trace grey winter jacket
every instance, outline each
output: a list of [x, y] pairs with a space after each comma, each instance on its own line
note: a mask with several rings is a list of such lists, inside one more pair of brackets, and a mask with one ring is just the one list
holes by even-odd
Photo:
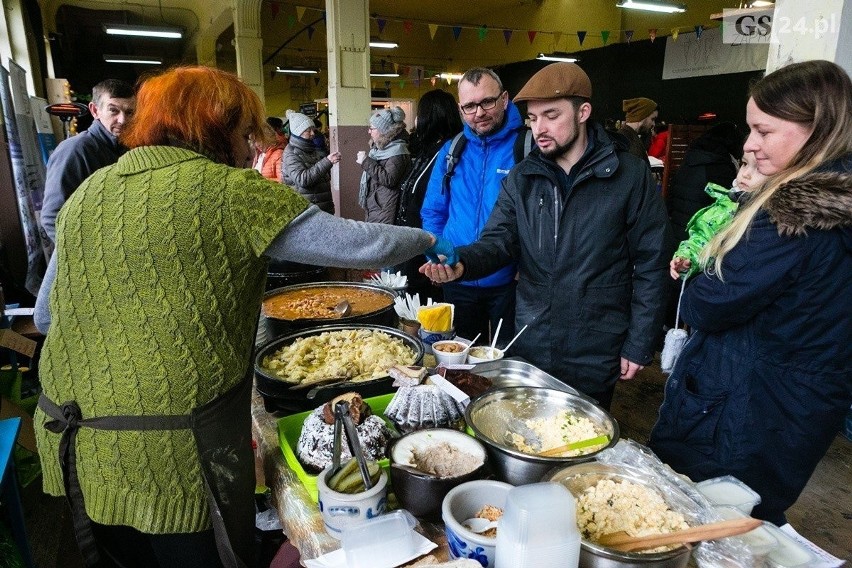
[[98, 169], [115, 163], [126, 150], [99, 120], [94, 120], [91, 126], [86, 130], [61, 142], [51, 155], [47, 165], [44, 198], [40, 218], [45, 231], [51, 240], [55, 241], [55, 228], [56, 218], [62, 206], [83, 181]]
[[616, 382], [620, 374], [620, 357], [645, 366], [651, 362], [656, 339], [661, 330], [668, 261], [671, 246], [670, 231], [663, 202], [652, 181], [648, 164], [628, 153], [622, 137], [611, 139], [600, 125], [588, 125], [590, 143], [571, 187], [562, 186], [568, 179], [556, 163], [543, 157], [537, 149], [510, 171], [480, 240], [458, 250], [466, 279], [477, 279], [512, 261], [518, 262], [516, 329], [530, 326], [514, 345], [511, 354], [520, 356], [585, 393], [601, 393]]
[[326, 158], [328, 152], [315, 146], [312, 141], [293, 135], [283, 152], [281, 181], [295, 190], [321, 209], [333, 214], [334, 208], [330, 182], [330, 171], [333, 166], [332, 162]]

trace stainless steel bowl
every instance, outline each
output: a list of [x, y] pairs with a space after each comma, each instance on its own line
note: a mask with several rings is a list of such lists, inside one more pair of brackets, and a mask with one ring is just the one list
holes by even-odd
[[[478, 438], [485, 443], [493, 469], [498, 478], [515, 485], [538, 482], [548, 472], [556, 467], [589, 461], [600, 451], [614, 445], [619, 440], [619, 428], [617, 422], [607, 413], [584, 397], [553, 389], [532, 387], [504, 387], [490, 390], [472, 401], [466, 410], [465, 416], [467, 423]], [[595, 425], [598, 431], [609, 436], [610, 440], [606, 446], [588, 454], [572, 457], [544, 457], [524, 453], [515, 448], [507, 439], [509, 433], [523, 427], [523, 422], [529, 419], [552, 416], [564, 410], [589, 418]]]
[[[691, 548], [683, 546], [664, 552], [653, 553], [621, 552], [604, 547], [582, 539], [581, 546], [580, 565], [589, 568], [683, 568], [687, 566], [691, 555]], [[655, 485], [640, 470], [627, 466], [603, 464], [594, 461], [569, 466], [555, 470], [546, 476], [543, 480], [561, 483], [576, 497], [587, 488], [594, 485], [602, 479], [610, 479], [635, 483], [653, 489]]]

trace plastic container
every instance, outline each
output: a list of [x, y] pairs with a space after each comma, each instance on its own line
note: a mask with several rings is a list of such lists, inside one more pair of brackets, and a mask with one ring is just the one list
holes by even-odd
[[755, 505], [761, 502], [760, 495], [738, 479], [732, 476], [722, 476], [697, 483], [696, 487], [713, 505], [723, 505], [735, 507], [749, 516]]
[[471, 364], [476, 364], [494, 361], [497, 360], [502, 359], [504, 355], [503, 351], [497, 348], [493, 348], [486, 346], [479, 346], [469, 349], [467, 361]]
[[[279, 419], [278, 426], [279, 444], [282, 450], [286, 462], [301, 482], [314, 502], [318, 502], [317, 475], [308, 473], [298, 459], [296, 449], [304, 421], [314, 411], [306, 411]], [[381, 416], [391, 430], [395, 431], [393, 424], [384, 417], [383, 413], [393, 397], [393, 393], [364, 399], [370, 406], [375, 415]], [[389, 475], [390, 461], [386, 458], [378, 461], [381, 468]]]
[[546, 482], [516, 487], [509, 491], [503, 516], [500, 521], [497, 535], [495, 568], [574, 568], [578, 566], [580, 553], [580, 536], [576, 520], [576, 505], [572, 494], [560, 483]]
[[[450, 365], [465, 364], [468, 355], [469, 345], [456, 339], [457, 340], [443, 340], [437, 341], [432, 344], [432, 350], [436, 359], [439, 364]], [[455, 348], [455, 351], [450, 350]]]
[[[770, 523], [764, 522], [763, 525], [749, 532], [731, 538], [738, 538], [745, 542], [752, 554], [755, 564], [762, 566], [771, 551], [778, 548], [779, 544], [777, 539], [766, 525], [770, 525], [774, 528]], [[748, 518], [749, 516], [736, 507], [730, 506], [717, 506], [713, 508], [724, 520]]]
[[770, 523], [763, 523], [767, 529], [776, 539], [778, 543], [777, 547], [768, 553], [766, 561], [766, 565], [770, 568], [805, 568], [814, 565], [817, 561], [816, 556], [776, 526]]
[[397, 510], [345, 528], [341, 535], [341, 542], [346, 558], [346, 568], [376, 568], [378, 558], [383, 566], [397, 566], [416, 555], [416, 543], [413, 537], [413, 530], [417, 523], [412, 515], [404, 510]]

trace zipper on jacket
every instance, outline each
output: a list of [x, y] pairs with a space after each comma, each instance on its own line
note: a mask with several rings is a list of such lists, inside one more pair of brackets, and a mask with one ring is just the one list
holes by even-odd
[[555, 185], [553, 186], [554, 206], [554, 231], [553, 235], [554, 239], [554, 250], [556, 250], [557, 241], [558, 233], [558, 228], [560, 216], [560, 203], [558, 191], [558, 187]]
[[543, 222], [544, 224], [543, 218], [544, 196], [540, 196], [539, 207], [539, 217], [538, 240], [538, 247], [540, 251], [542, 247], [542, 240]]

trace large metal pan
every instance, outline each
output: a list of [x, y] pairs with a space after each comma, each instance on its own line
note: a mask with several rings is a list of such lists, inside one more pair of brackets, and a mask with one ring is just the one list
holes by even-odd
[[329, 288], [367, 290], [386, 296], [390, 302], [389, 306], [364, 314], [353, 315], [331, 319], [308, 318], [286, 319], [271, 317], [264, 314], [270, 335], [274, 337], [292, 333], [296, 331], [327, 325], [369, 324], [396, 327], [398, 323], [398, 317], [395, 311], [393, 301], [396, 295], [392, 289], [368, 283], [344, 282], [314, 282], [287, 286], [268, 291], [264, 296], [264, 300], [273, 296], [287, 292], [313, 288]]
[[425, 348], [419, 340], [397, 329], [384, 326], [363, 324], [342, 324], [321, 326], [303, 330], [272, 340], [260, 348], [255, 357], [255, 371], [256, 387], [267, 403], [267, 406], [294, 412], [298, 412], [312, 409], [344, 392], [356, 391], [365, 398], [392, 392], [392, 379], [388, 376], [360, 382], [344, 381], [321, 384], [311, 388], [294, 388], [293, 384], [282, 381], [267, 371], [262, 364], [265, 357], [301, 338], [314, 336], [329, 331], [338, 331], [356, 329], [368, 329], [383, 332], [400, 340], [415, 353], [415, 364], [421, 364]]

